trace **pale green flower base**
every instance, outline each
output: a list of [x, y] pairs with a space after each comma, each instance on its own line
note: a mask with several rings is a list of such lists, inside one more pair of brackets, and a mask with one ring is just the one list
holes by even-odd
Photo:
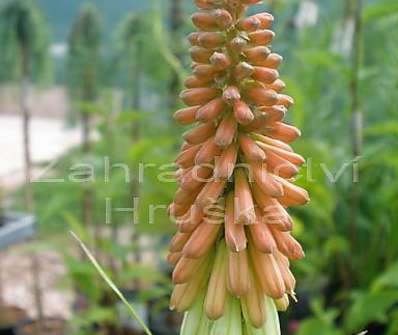
[[180, 335], [281, 335], [278, 313], [274, 303], [272, 299], [266, 297], [265, 299], [267, 314], [267, 320], [263, 327], [259, 329], [253, 328], [244, 310], [242, 310], [239, 299], [230, 297], [226, 305], [226, 309], [223, 317], [216, 321], [211, 321], [207, 318], [203, 309], [204, 301], [204, 295], [199, 299], [198, 299], [192, 308], [185, 315], [183, 324], [181, 330]]

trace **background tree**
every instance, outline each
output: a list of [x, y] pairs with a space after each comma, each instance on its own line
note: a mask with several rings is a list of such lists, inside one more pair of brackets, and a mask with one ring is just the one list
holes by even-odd
[[[170, 69], [159, 48], [154, 48], [154, 27], [157, 23], [158, 17], [153, 11], [133, 12], [127, 14], [121, 21], [116, 30], [117, 69], [120, 74], [117, 79], [117, 83], [123, 94], [123, 105], [124, 111], [122, 115], [126, 132], [129, 136], [130, 153], [125, 152], [125, 160], [129, 163], [130, 181], [128, 204], [131, 208], [133, 201], [133, 197], [140, 200], [140, 203], [145, 202], [146, 195], [141, 192], [139, 178], [139, 163], [143, 162], [144, 157], [137, 157], [130, 152], [136, 151], [140, 152], [142, 145], [146, 145], [150, 130], [147, 121], [152, 109], [158, 110], [156, 124], [151, 123], [151, 127], [157, 129], [157, 137], [160, 133], [159, 128], [163, 127], [167, 128], [168, 117], [166, 113], [162, 114], [164, 107], [163, 97], [155, 96], [155, 100], [148, 92], [167, 91]], [[141, 239], [139, 225], [130, 226], [132, 230], [132, 245], [134, 249], [134, 259], [137, 263], [141, 261], [140, 243]], [[165, 101], [168, 101], [168, 94]]]
[[[170, 13], [169, 17], [170, 23], [170, 39], [172, 42], [171, 48], [172, 52], [175, 56], [178, 61], [182, 62], [184, 57], [184, 53], [182, 49], [183, 48], [182, 29], [184, 25], [184, 21], [183, 0], [170, 0]], [[168, 88], [168, 94], [169, 108], [174, 109], [177, 105], [179, 101], [177, 97], [178, 97], [178, 91], [180, 87], [180, 77], [176, 71], [172, 71], [169, 81]]]
[[[90, 139], [92, 115], [95, 110], [95, 104], [99, 96], [100, 84], [101, 52], [101, 44], [102, 34], [101, 29], [100, 14], [98, 10], [93, 4], [87, 3], [81, 9], [72, 27], [68, 40], [69, 50], [67, 65], [69, 77], [68, 76], [69, 91], [80, 118], [82, 126], [82, 150], [85, 157], [89, 157], [91, 150]], [[93, 196], [91, 187], [84, 182], [85, 186], [83, 192], [83, 221], [87, 228], [94, 228], [96, 242], [98, 243], [99, 239], [99, 231], [97, 225], [94, 227], [93, 218]]]
[[[362, 152], [362, 147], [363, 139], [362, 134], [363, 126], [359, 87], [360, 81], [359, 75], [361, 64], [362, 23], [362, 0], [350, 0], [350, 14], [354, 23], [353, 42], [351, 53], [352, 64], [351, 67], [350, 92], [351, 104], [351, 128], [352, 154], [353, 162], [359, 159]], [[359, 202], [360, 200], [358, 178], [359, 176], [353, 174], [353, 181], [351, 199], [351, 232], [350, 230], [352, 252], [356, 253], [356, 244], [359, 209]]]
[[140, 101], [141, 93], [143, 61], [143, 48], [145, 45], [145, 39], [147, 36], [145, 32], [146, 24], [145, 19], [137, 13], [131, 12], [122, 20], [118, 27], [117, 32], [118, 54], [120, 61], [120, 66], [123, 70], [124, 75], [122, 79], [122, 86], [124, 94], [124, 103], [125, 107], [137, 110], [141, 107]]
[[[122, 85], [124, 96], [124, 105], [128, 111], [132, 114], [131, 127], [131, 142], [134, 147], [140, 139], [140, 119], [141, 99], [142, 85], [144, 76], [143, 69], [143, 60], [145, 47], [146, 31], [147, 26], [144, 17], [134, 13], [129, 13], [120, 24], [117, 33], [117, 40], [119, 47], [120, 65], [124, 70], [125, 75], [122, 81]], [[130, 167], [130, 173], [133, 177], [130, 181], [130, 202], [133, 198], [138, 198], [140, 194], [139, 186], [138, 173], [135, 161]], [[140, 262], [141, 258], [139, 249], [140, 237], [136, 228], [132, 225], [133, 229], [132, 236], [132, 243], [134, 250], [134, 258], [136, 262]]]
[[[35, 0], [12, 0], [7, 2], [1, 7], [0, 16], [0, 41], [1, 45], [5, 46], [0, 54], [0, 80], [11, 82], [17, 81], [20, 87], [19, 91], [20, 107], [23, 120], [23, 144], [25, 175], [24, 202], [26, 211], [34, 213], [34, 201], [33, 188], [31, 182], [32, 172], [30, 122], [31, 116], [28, 101], [30, 87], [31, 83], [43, 78], [47, 72], [46, 69], [48, 65], [48, 50], [49, 40], [47, 30], [46, 22]], [[32, 253], [31, 262], [34, 285], [34, 296], [40, 325], [43, 318], [43, 311], [39, 277], [40, 267], [38, 256]]]
[[25, 191], [25, 204], [28, 211], [32, 212], [34, 207], [33, 198], [33, 192], [30, 183], [32, 166], [30, 148], [30, 139], [29, 122], [31, 117], [28, 104], [30, 83], [44, 78], [48, 68], [48, 50], [49, 40], [47, 30], [47, 24], [36, 2], [32, 0], [16, 0], [14, 1], [9, 1], [1, 8], [0, 17], [0, 43], [5, 46], [0, 54], [0, 80], [8, 82], [18, 82], [20, 86], [20, 106], [23, 117], [23, 136], [26, 184]]

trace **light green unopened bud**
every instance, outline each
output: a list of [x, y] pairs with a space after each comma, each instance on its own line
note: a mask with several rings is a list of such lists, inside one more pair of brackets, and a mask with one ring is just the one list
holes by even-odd
[[217, 248], [216, 256], [214, 264], [210, 278], [206, 297], [205, 302], [205, 310], [208, 318], [212, 320], [216, 320], [220, 318], [224, 313], [227, 296], [227, 249], [224, 240], [221, 240]]
[[212, 323], [205, 314], [203, 306], [204, 305], [205, 293], [203, 292], [189, 311], [185, 313], [184, 319], [181, 330], [181, 335], [209, 335]]
[[223, 317], [213, 323], [210, 333], [210, 335], [243, 335], [242, 332], [241, 306], [239, 299], [229, 296], [226, 302], [225, 311]]
[[266, 321], [263, 327], [259, 329], [254, 328], [250, 325], [250, 321], [247, 317], [244, 309], [243, 314], [246, 321], [245, 324], [246, 324], [245, 335], [281, 335], [281, 333], [278, 313], [274, 302], [271, 298], [265, 297], [266, 312], [267, 311]]

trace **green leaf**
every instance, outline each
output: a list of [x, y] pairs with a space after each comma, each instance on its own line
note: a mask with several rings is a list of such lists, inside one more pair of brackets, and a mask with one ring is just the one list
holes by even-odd
[[153, 3], [154, 8], [155, 16], [153, 23], [153, 35], [154, 41], [162, 56], [167, 62], [178, 77], [181, 82], [182, 83], [187, 75], [185, 70], [178, 58], [174, 55], [168, 47], [165, 42], [167, 40], [164, 35], [165, 28], [164, 30], [161, 14], [161, 8], [159, 0], [155, 0]]
[[344, 65], [342, 58], [331, 53], [323, 50], [307, 50], [303, 51], [297, 52], [299, 59], [305, 59], [306, 61], [314, 66], [318, 65], [323, 67], [326, 69], [343, 69]]
[[76, 234], [71, 231], [70, 233], [73, 237], [79, 244], [82, 249], [100, 275], [109, 286], [126, 306], [133, 316], [141, 326], [147, 335], [153, 335], [149, 329], [131, 304], [130, 304], [126, 298], [121, 292], [110, 278], [105, 272], [99, 264], [95, 258], [85, 245], [79, 238]]
[[363, 11], [363, 19], [364, 23], [369, 23], [372, 21], [381, 19], [389, 16], [398, 14], [398, 2], [395, 0], [388, 0], [380, 2], [375, 3], [367, 6]]
[[69, 229], [73, 231], [84, 240], [86, 241], [90, 239], [90, 235], [88, 231], [84, 225], [71, 213], [66, 211], [62, 214], [65, 220], [68, 224], [69, 225]]
[[354, 303], [349, 310], [346, 317], [346, 327], [349, 332], [358, 332], [363, 327], [372, 322], [386, 323], [388, 321], [387, 312], [392, 306], [398, 302], [398, 290], [385, 290], [381, 292], [368, 292], [357, 294], [354, 299]]
[[117, 117], [116, 121], [121, 124], [133, 121], [142, 120], [150, 115], [149, 113], [144, 113], [143, 111], [135, 110], [126, 110], [117, 115]]
[[304, 320], [301, 324], [297, 335], [318, 335], [320, 334], [320, 330], [322, 330], [322, 335], [343, 335], [343, 332], [339, 330], [334, 328], [334, 326], [329, 324], [325, 324], [322, 320], [314, 318]]
[[364, 134], [368, 136], [381, 136], [392, 135], [397, 136], [398, 134], [398, 121], [390, 120], [389, 121], [385, 121], [377, 123], [371, 126], [364, 129]]
[[114, 312], [109, 308], [105, 308], [96, 306], [91, 308], [85, 313], [84, 314], [85, 319], [91, 324], [101, 322], [109, 322], [114, 320]]
[[321, 328], [322, 330], [322, 335], [343, 335], [343, 332], [335, 327], [335, 321], [338, 315], [338, 311], [335, 309], [331, 309], [325, 310], [323, 301], [319, 300], [315, 300], [311, 302], [311, 307], [313, 311], [314, 317], [309, 318], [303, 321], [300, 326], [298, 333], [298, 335], [318, 335]]
[[350, 246], [348, 241], [345, 237], [337, 235], [333, 235], [335, 236], [332, 236], [326, 241], [325, 246], [325, 251], [327, 251], [329, 255], [343, 254], [347, 253], [350, 249]]
[[398, 262], [388, 268], [383, 274], [376, 278], [371, 287], [371, 291], [373, 292], [377, 292], [382, 290], [386, 288], [398, 288]]
[[389, 325], [386, 335], [394, 335], [398, 334], [398, 311], [395, 311], [392, 315], [391, 317], [392, 321]]

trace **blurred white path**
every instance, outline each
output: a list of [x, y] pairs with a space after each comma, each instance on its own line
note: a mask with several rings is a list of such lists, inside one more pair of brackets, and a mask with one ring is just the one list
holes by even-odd
[[[63, 119], [59, 119], [38, 117], [33, 117], [31, 123], [31, 149], [33, 162], [37, 163], [54, 159], [58, 157], [70, 148], [79, 143], [80, 139], [80, 133], [79, 129], [67, 129]], [[23, 150], [22, 143], [23, 139], [22, 132], [22, 118], [18, 115], [5, 115], [0, 114], [0, 179], [2, 184], [7, 188], [12, 188], [19, 184], [24, 180], [23, 173]]]

